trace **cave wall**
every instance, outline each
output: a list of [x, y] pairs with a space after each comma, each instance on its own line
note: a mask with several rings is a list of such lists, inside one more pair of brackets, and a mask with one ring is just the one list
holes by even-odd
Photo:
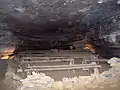
[[[13, 33], [9, 35], [6, 32], [6, 36], [8, 36], [6, 42], [7, 41], [11, 42], [10, 43], [6, 45], [13, 45], [23, 47], [29, 47], [29, 46], [38, 48], [42, 49], [46, 49], [55, 48], [59, 46], [70, 45], [76, 41], [78, 41], [82, 40], [86, 38], [94, 44], [99, 50], [104, 50], [100, 52], [108, 51], [104, 53], [112, 53], [112, 51], [109, 51], [112, 46], [116, 47], [120, 47], [120, 38], [119, 40], [120, 35], [119, 24], [120, 22], [119, 17], [120, 13], [119, 9], [120, 9], [119, 1], [117, 0], [65, 0], [15, 0], [0, 0], [0, 29], [0, 33], [5, 32], [3, 31]], [[4, 41], [1, 36], [1, 46], [5, 41]], [[12, 35], [12, 38], [8, 38], [11, 37]]]

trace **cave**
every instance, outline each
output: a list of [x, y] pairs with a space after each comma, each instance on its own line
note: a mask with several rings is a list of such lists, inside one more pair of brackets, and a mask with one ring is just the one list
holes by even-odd
[[[116, 59], [116, 58], [120, 59], [120, 29], [119, 31], [120, 26], [119, 22], [120, 16], [120, 0], [15, 0], [0, 0], [0, 51], [1, 64], [0, 68], [1, 70], [0, 80], [3, 80], [6, 72], [11, 72], [17, 73], [17, 69], [21, 70], [22, 67], [23, 72], [18, 74], [24, 79], [28, 73], [28, 68], [31, 64], [37, 65], [37, 62], [42, 62], [37, 66], [33, 68], [29, 68], [29, 70], [39, 72], [38, 67], [41, 67], [42, 72], [47, 74], [54, 78], [58, 79], [55, 73], [51, 69], [51, 68], [59, 71], [60, 67], [63, 70], [69, 67], [64, 65], [64, 68], [56, 64], [58, 59], [60, 65], [68, 64], [68, 63], [77, 65], [72, 67], [76, 69], [83, 67], [84, 71], [75, 70], [77, 76], [79, 76], [79, 72], [83, 72], [87, 70], [85, 67], [95, 67], [87, 65], [93, 62], [100, 64], [103, 69], [100, 69], [100, 74], [104, 71], [109, 69], [111, 67], [106, 63], [112, 58]], [[57, 72], [59, 74], [59, 79], [63, 77], [62, 73], [66, 73], [64, 72]], [[81, 65], [81, 64], [77, 66], [78, 63], [86, 64], [85, 66]], [[51, 65], [43, 67], [48, 60], [49, 62], [45, 65]], [[22, 89], [25, 90], [36, 90], [34, 89]], [[62, 89], [54, 89], [57, 90], [64, 90]], [[71, 77], [68, 74], [67, 77]], [[54, 64], [56, 68], [58, 69], [54, 68]], [[45, 68], [46, 72], [43, 70]], [[34, 72], [29, 72], [34, 74]], [[96, 67], [99, 67], [97, 64]], [[86, 73], [82, 75], [86, 75]], [[52, 62], [55, 61], [55, 63]], [[51, 72], [48, 71], [51, 70]]]

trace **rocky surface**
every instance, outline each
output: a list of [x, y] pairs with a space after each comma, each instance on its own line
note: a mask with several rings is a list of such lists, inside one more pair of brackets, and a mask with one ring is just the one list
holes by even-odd
[[[119, 79], [120, 74], [120, 70], [117, 66], [117, 68], [113, 66], [112, 68], [111, 68], [107, 71], [105, 71], [101, 73], [99, 73], [98, 69], [94, 69], [94, 73], [89, 76], [84, 76], [74, 77], [70, 78], [72, 77], [64, 77], [60, 80], [58, 81], [53, 78], [52, 78], [49, 76], [47, 76], [43, 73], [38, 73], [32, 72], [32, 74], [30, 75], [26, 75], [28, 76], [24, 79], [20, 79], [21, 84], [22, 82], [21, 90], [44, 90], [42, 89], [47, 90], [80, 90], [78, 89], [87, 90], [89, 89], [94, 90], [109, 90], [107, 89], [111, 90], [116, 89], [114, 90], [119, 90], [119, 83], [120, 77]], [[109, 59], [110, 65], [114, 63], [113, 60], [114, 59], [114, 61], [116, 60], [115, 58], [112, 58], [112, 61], [110, 60]], [[118, 61], [118, 58], [117, 60]]]
[[[87, 38], [93, 44], [97, 47], [98, 51], [101, 50], [100, 53], [104, 53], [104, 57], [107, 53], [111, 52], [109, 58], [112, 56], [115, 56], [110, 50], [109, 46], [115, 46], [119, 47], [120, 40], [119, 39], [120, 35], [119, 30], [119, 4], [118, 0], [81, 0], [83, 1], [75, 0], [26, 0], [28, 1], [20, 0], [15, 1], [13, 0], [1, 0], [0, 3], [0, 24], [1, 28], [0, 32], [3, 32], [5, 29], [8, 33], [8, 31], [12, 33], [14, 38], [11, 38], [7, 37], [7, 40], [16, 41], [21, 41], [20, 43], [16, 42], [14, 42], [15, 46], [22, 48], [46, 49], [56, 48], [69, 49], [69, 46], [73, 45], [73, 42], [83, 40]], [[81, 43], [78, 44], [81, 45]]]
[[47, 90], [76, 90], [80, 89], [85, 90], [91, 89], [92, 90], [107, 90], [105, 89], [109, 88], [109, 90], [116, 89], [114, 90], [119, 90], [115, 88], [119, 88], [119, 82], [120, 78], [118, 78], [120, 74], [119, 70], [113, 69], [108, 70], [110, 71], [106, 71], [100, 74], [95, 69], [95, 73], [90, 76], [81, 76], [72, 78], [66, 77], [65, 77], [60, 81], [56, 81], [50, 77], [48, 76], [44, 76], [46, 75], [42, 73], [38, 74], [33, 72], [33, 74], [31, 75], [27, 75], [29, 76], [25, 79], [21, 80], [21, 81], [23, 85], [21, 88], [21, 90], [37, 90], [35, 89], [44, 90], [42, 89]]

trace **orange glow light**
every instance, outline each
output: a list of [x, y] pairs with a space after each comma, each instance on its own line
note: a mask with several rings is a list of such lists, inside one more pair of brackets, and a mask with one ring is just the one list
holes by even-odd
[[11, 59], [15, 57], [13, 56], [8, 56], [14, 53], [13, 52], [15, 51], [15, 48], [8, 48], [6, 49], [5, 50], [2, 54], [1, 57], [1, 59]]
[[95, 47], [91, 44], [88, 44], [88, 43], [84, 45], [84, 49], [87, 50], [91, 51], [93, 53], [97, 52], [96, 51]]

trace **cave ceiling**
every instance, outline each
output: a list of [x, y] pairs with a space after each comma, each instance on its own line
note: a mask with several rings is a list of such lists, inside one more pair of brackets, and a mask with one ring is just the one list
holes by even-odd
[[[38, 45], [42, 48], [46, 49], [47, 48], [51, 48], [56, 45], [63, 44], [70, 44], [70, 46], [73, 42], [82, 40], [86, 38], [86, 37], [93, 41], [96, 44], [100, 44], [103, 39], [107, 41], [105, 42], [115, 43], [119, 44], [120, 40], [118, 40], [118, 38], [116, 42], [116, 35], [119, 39], [120, 33], [119, 27], [120, 21], [119, 23], [120, 16], [119, 18], [120, 13], [119, 9], [120, 9], [119, 1], [117, 0], [0, 0], [0, 23], [1, 41], [1, 45], [5, 43], [19, 45], [28, 45], [28, 46], [32, 45]], [[7, 34], [8, 32], [12, 34]]]

